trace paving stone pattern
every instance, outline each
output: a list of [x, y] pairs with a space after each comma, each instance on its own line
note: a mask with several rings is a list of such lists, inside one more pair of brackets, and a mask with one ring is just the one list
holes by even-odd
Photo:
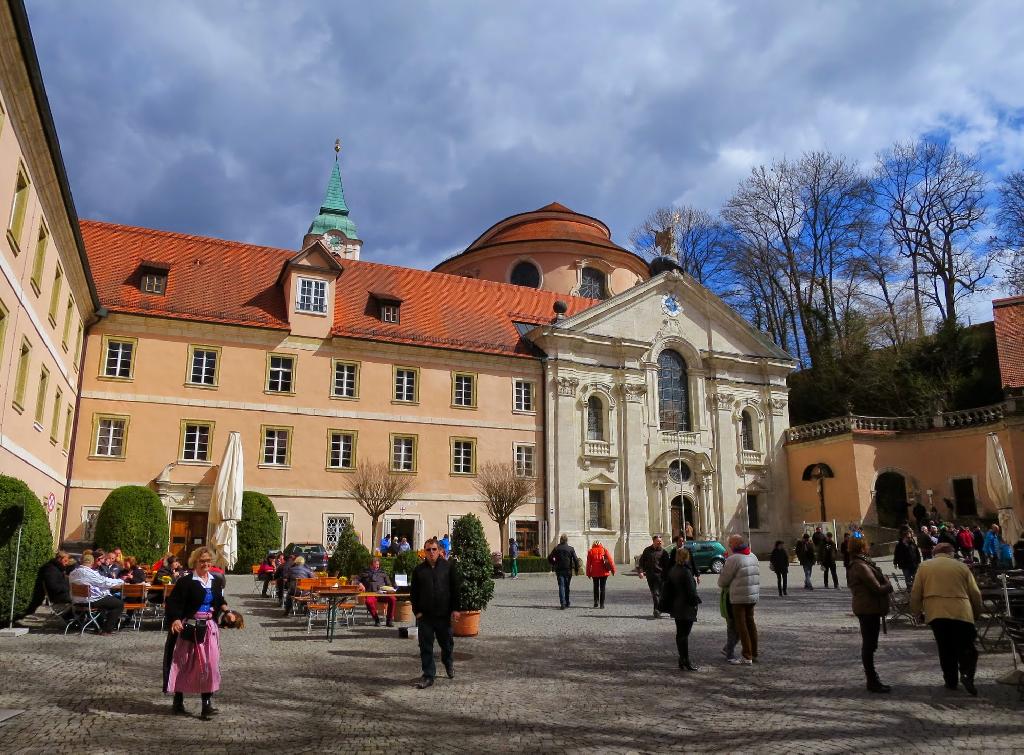
[[[701, 674], [677, 671], [672, 619], [653, 619], [646, 584], [632, 575], [610, 578], [606, 610], [591, 609], [590, 580], [575, 577], [572, 608], [559, 611], [554, 576], [534, 575], [499, 582], [478, 638], [456, 640], [456, 680], [440, 677], [433, 688], [419, 692], [412, 686], [419, 674], [416, 642], [365, 623], [339, 631], [334, 644], [327, 644], [319, 627], [309, 636], [298, 618], [283, 618], [274, 603], [251, 593], [251, 578], [229, 577], [229, 599], [249, 616], [245, 631], [223, 633], [223, 690], [215, 699], [222, 712], [214, 722], [170, 716], [170, 699], [159, 692], [163, 634], [154, 628], [103, 638], [91, 635], [66, 637], [39, 627], [40, 615], [27, 621], [34, 629], [28, 636], [0, 640], [0, 707], [27, 711], [0, 723], [0, 752], [311, 752], [554, 752], [558, 751], [845, 752], [1024, 751], [1024, 709], [1013, 688], [994, 681], [1012, 666], [1008, 653], [981, 655], [978, 698], [944, 691], [930, 631], [896, 626], [883, 636], [877, 662], [883, 679], [894, 686], [893, 695], [868, 695], [859, 663], [859, 640], [846, 589], [802, 591], [796, 567], [789, 574], [798, 585], [786, 599], [775, 596], [773, 574], [762, 564], [766, 588], [757, 610], [761, 663], [752, 667], [729, 667], [719, 652], [725, 638], [713, 576], [706, 574], [699, 589], [704, 601], [690, 644]], [[198, 698], [186, 698], [190, 710], [198, 711]]]

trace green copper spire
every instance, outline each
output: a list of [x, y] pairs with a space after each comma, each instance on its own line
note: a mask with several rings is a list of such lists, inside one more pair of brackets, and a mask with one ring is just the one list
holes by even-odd
[[319, 213], [310, 226], [308, 233], [320, 236], [329, 231], [334, 230], [342, 231], [348, 239], [358, 240], [356, 225], [349, 217], [349, 209], [346, 204], [339, 166], [336, 159], [329, 181], [325, 197], [320, 208]]

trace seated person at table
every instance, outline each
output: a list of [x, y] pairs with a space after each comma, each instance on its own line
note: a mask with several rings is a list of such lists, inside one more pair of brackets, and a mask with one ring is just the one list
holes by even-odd
[[[157, 571], [154, 577], [154, 582], [159, 583], [165, 583], [174, 584], [181, 575], [182, 571], [180, 560], [176, 556], [170, 555], [164, 559], [163, 563]], [[169, 577], [169, 582], [164, 581], [163, 577]]]
[[124, 556], [120, 547], [115, 547], [111, 552], [108, 561], [109, 565], [108, 567], [111, 573], [110, 576], [117, 578], [120, 577], [120, 573], [123, 568]]
[[[387, 572], [382, 569], [379, 558], [374, 558], [370, 566], [359, 575], [358, 584], [363, 591], [378, 593], [383, 586], [395, 587]], [[386, 625], [392, 628], [397, 601], [395, 595], [380, 595], [378, 596], [366, 596], [365, 601], [366, 607], [374, 620], [375, 626], [380, 626], [380, 619], [377, 609], [378, 599], [383, 601], [387, 604]]]
[[274, 556], [268, 555], [259, 566], [257, 574], [259, 580], [263, 583], [262, 596], [266, 598], [269, 585], [274, 576], [276, 568]]
[[66, 551], [59, 550], [54, 558], [44, 564], [39, 570], [35, 587], [27, 614], [32, 614], [42, 604], [44, 597], [49, 599], [50, 606], [54, 613], [64, 617], [70, 610], [71, 598], [67, 576], [68, 569], [74, 562]]
[[314, 575], [313, 571], [306, 565], [304, 557], [298, 555], [287, 569], [287, 593], [285, 599], [284, 611], [286, 616], [291, 613], [293, 599], [296, 589], [296, 580], [304, 578], [312, 578]]
[[[94, 609], [98, 609], [101, 616], [101, 635], [106, 636], [111, 634], [116, 627], [123, 612], [124, 604], [122, 600], [111, 595], [110, 588], [120, 588], [123, 584], [123, 580], [105, 577], [94, 569], [94, 560], [92, 556], [83, 556], [81, 565], [70, 574], [70, 584], [84, 584], [89, 586], [89, 598]], [[88, 601], [84, 598], [73, 598], [74, 603], [84, 603]]]
[[126, 584], [140, 584], [145, 582], [145, 574], [143, 569], [139, 566], [136, 558], [132, 556], [128, 556], [124, 558], [122, 569], [119, 576]]

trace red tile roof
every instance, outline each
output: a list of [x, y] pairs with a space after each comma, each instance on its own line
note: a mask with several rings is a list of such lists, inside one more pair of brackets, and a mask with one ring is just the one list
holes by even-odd
[[[81, 228], [102, 305], [111, 311], [177, 319], [289, 330], [283, 292], [276, 282], [283, 265], [298, 252], [189, 235], [83, 220]], [[452, 275], [361, 261], [341, 260], [344, 270], [338, 280], [333, 335], [337, 336], [486, 353], [533, 356], [517, 332], [514, 322], [547, 323], [553, 319], [553, 303], [560, 298], [567, 303], [569, 317], [598, 303], [594, 300]], [[138, 287], [142, 262], [170, 265], [165, 295], [143, 294]], [[382, 323], [370, 301], [372, 292], [387, 291], [402, 301], [399, 324]]]
[[1015, 389], [1024, 388], [1024, 296], [993, 300], [993, 311], [1002, 386]]

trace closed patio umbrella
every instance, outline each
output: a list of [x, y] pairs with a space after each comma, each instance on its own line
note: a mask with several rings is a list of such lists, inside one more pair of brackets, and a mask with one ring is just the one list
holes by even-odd
[[210, 516], [216, 523], [213, 534], [212, 543], [219, 553], [222, 564], [226, 570], [232, 569], [237, 559], [237, 524], [242, 514], [242, 500], [244, 484], [244, 470], [241, 438], [239, 432], [233, 430], [229, 435], [227, 446], [216, 480], [210, 506]]
[[986, 467], [986, 481], [989, 494], [995, 504], [1004, 541], [1013, 544], [1021, 535], [1021, 525], [1015, 510], [1013, 488], [1006, 460], [998, 437], [996, 433], [988, 433], [987, 438]]

